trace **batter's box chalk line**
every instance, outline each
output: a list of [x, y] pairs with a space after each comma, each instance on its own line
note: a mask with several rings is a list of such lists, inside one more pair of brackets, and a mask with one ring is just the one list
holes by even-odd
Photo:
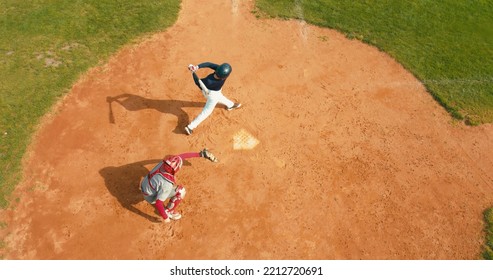
[[260, 143], [260, 141], [254, 137], [254, 136], [244, 129], [240, 130], [234, 134], [233, 139], [233, 149], [236, 150], [250, 150], [252, 149]]

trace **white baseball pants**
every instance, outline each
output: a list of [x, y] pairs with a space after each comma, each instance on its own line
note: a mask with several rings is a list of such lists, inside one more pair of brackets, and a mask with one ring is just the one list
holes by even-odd
[[230, 100], [222, 94], [221, 90], [217, 91], [209, 90], [203, 88], [206, 86], [202, 87], [202, 92], [204, 96], [207, 100], [205, 105], [202, 111], [188, 126], [190, 129], [194, 129], [212, 113], [217, 103], [224, 104], [228, 109], [234, 105], [234, 102]]

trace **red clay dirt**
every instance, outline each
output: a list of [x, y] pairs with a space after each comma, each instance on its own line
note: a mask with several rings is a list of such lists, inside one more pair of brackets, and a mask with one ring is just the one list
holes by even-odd
[[[356, 40], [349, 40], [339, 33], [292, 20], [257, 19], [252, 13], [253, 1], [214, 1], [184, 0], [177, 23], [167, 30], [121, 50], [104, 65], [90, 70], [53, 109], [53, 113], [45, 118], [24, 160], [24, 178], [12, 196], [12, 206], [0, 214], [7, 225], [0, 232], [6, 246], [0, 252], [7, 259], [478, 259], [484, 239], [482, 212], [493, 204], [493, 125], [469, 127], [452, 119], [430, 96], [420, 82], [389, 56]], [[221, 160], [216, 165], [203, 159], [190, 159], [178, 175], [178, 182], [187, 187], [187, 196], [179, 208], [184, 218], [168, 224], [162, 223], [153, 208], [143, 200], [138, 188], [139, 180], [165, 155], [196, 151], [205, 147], [213, 151]], [[186, 65], [205, 61], [231, 63], [233, 71], [223, 90], [225, 95], [244, 104], [241, 109], [230, 111], [218, 106], [211, 116], [188, 137], [182, 128], [201, 111], [205, 101], [193, 82]], [[239, 149], [234, 145], [251, 143], [234, 137], [240, 132], [250, 134], [259, 143], [251, 149]], [[200, 68], [199, 77], [210, 72]]]

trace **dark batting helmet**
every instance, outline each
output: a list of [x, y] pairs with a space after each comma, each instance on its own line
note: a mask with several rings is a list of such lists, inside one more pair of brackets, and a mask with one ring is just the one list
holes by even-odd
[[230, 74], [232, 70], [232, 69], [231, 65], [227, 63], [224, 63], [219, 66], [218, 67], [215, 72], [219, 78], [223, 79], [227, 78]]

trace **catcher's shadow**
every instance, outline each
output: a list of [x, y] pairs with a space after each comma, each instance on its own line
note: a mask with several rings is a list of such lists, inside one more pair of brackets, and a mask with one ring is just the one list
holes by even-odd
[[152, 216], [143, 212], [134, 206], [138, 203], [144, 200], [142, 193], [140, 191], [140, 182], [143, 177], [147, 175], [149, 170], [144, 166], [150, 164], [156, 164], [163, 159], [154, 159], [150, 160], [146, 160], [120, 166], [115, 167], [113, 166], [105, 167], [99, 171], [100, 175], [104, 178], [106, 186], [111, 194], [116, 198], [122, 206], [130, 211], [143, 217], [153, 222], [158, 222], [161, 220], [156, 216]]
[[109, 119], [110, 123], [115, 123], [112, 107], [112, 103], [115, 102], [119, 104], [129, 111], [136, 111], [148, 109], [153, 109], [166, 114], [170, 114], [175, 115], [178, 119], [177, 126], [172, 132], [179, 134], [184, 134], [183, 128], [190, 122], [189, 115], [182, 109], [185, 107], [202, 107], [206, 104], [203, 102], [197, 102], [177, 100], [159, 100], [146, 98], [133, 94], [125, 93], [113, 97], [109, 96], [106, 99], [109, 105]]

